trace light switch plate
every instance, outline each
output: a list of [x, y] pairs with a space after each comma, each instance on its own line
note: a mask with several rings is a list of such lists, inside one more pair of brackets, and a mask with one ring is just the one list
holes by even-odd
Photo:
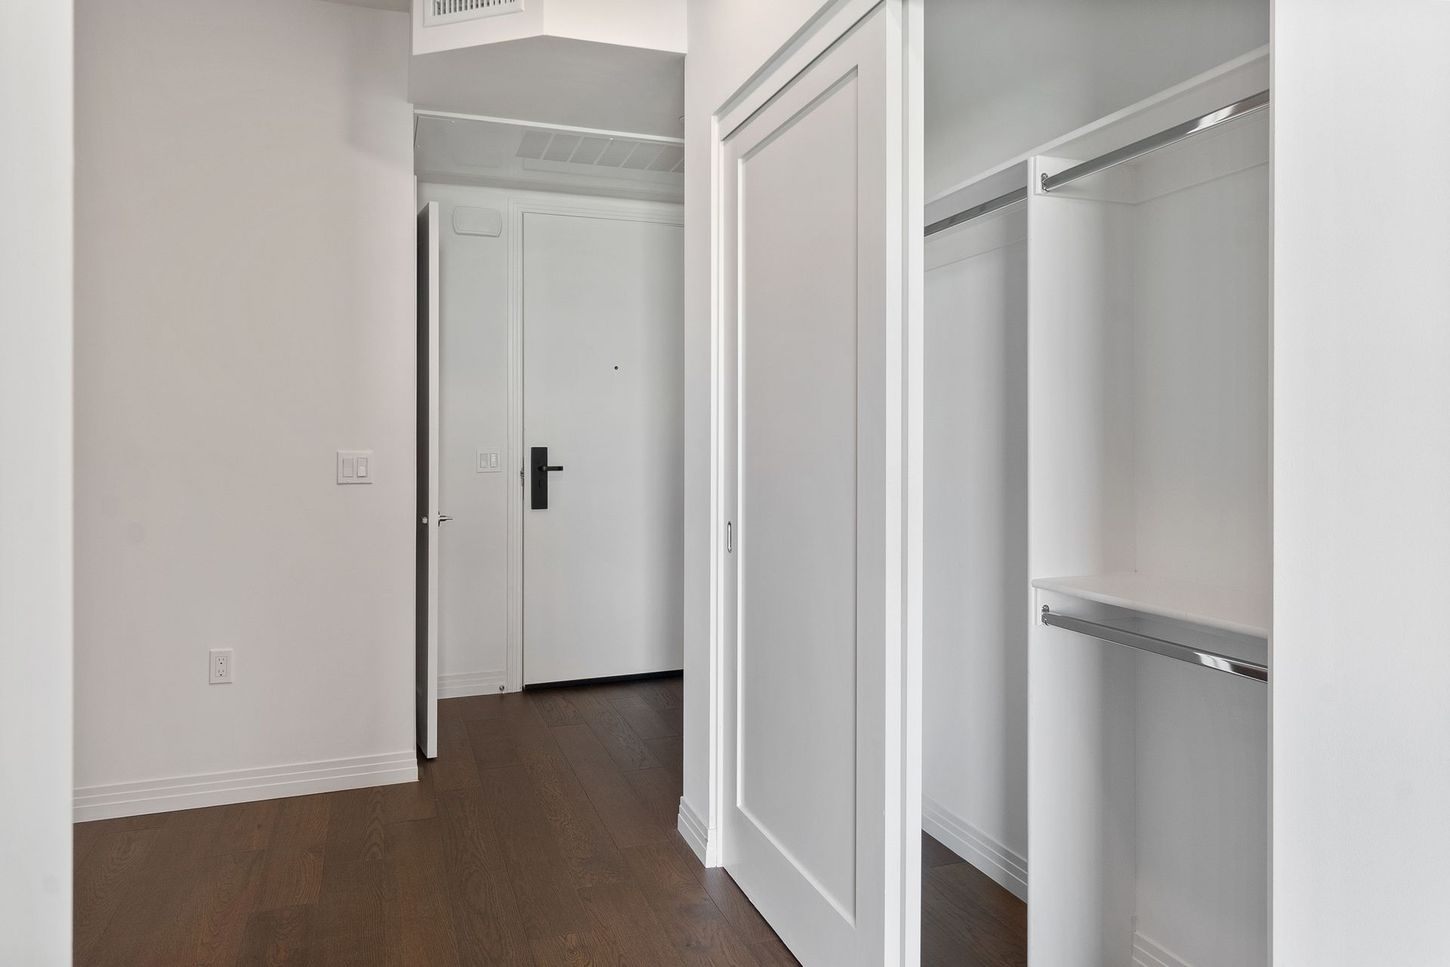
[[477, 450], [476, 455], [476, 473], [498, 473], [502, 471], [502, 463], [500, 451], [496, 450]]
[[375, 473], [372, 450], [337, 450], [336, 455], [336, 481], [337, 485], [372, 484]]

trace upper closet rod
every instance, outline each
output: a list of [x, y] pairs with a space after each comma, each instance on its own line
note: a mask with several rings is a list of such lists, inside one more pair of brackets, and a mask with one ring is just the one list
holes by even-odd
[[1267, 682], [1269, 678], [1268, 668], [1264, 665], [1208, 651], [1184, 644], [1083, 619], [1051, 612], [1048, 606], [1043, 605], [1040, 619], [1046, 625], [1076, 632], [1105, 641], [1139, 649], [1177, 660], [1206, 667], [1259, 682]]
[[1043, 172], [1040, 185], [1044, 192], [1049, 192], [1089, 175], [1142, 156], [1222, 124], [1242, 117], [1267, 107], [1270, 102], [1270, 92], [1265, 90], [1211, 112], [1052, 175]]
[[971, 207], [926, 226], [924, 235], [929, 236], [1027, 199], [1028, 189], [1024, 187], [1005, 193], [980, 204]]

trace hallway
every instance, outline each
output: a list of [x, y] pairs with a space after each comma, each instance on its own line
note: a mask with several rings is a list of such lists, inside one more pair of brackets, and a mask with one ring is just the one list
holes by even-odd
[[[680, 789], [681, 679], [668, 678], [448, 700], [440, 703], [440, 755], [424, 765], [421, 782], [80, 824], [75, 827], [75, 963], [79, 965], [408, 965], [709, 964], [768, 967], [796, 962], [723, 870], [705, 870], [675, 831]], [[986, 967], [1025, 964], [1025, 909], [1021, 903], [929, 838], [924, 856], [923, 964]]]

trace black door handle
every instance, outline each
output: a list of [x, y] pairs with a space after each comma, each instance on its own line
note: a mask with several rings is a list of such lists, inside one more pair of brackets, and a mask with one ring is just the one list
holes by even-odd
[[549, 473], [561, 471], [565, 468], [561, 465], [549, 465], [548, 460], [548, 447], [531, 447], [531, 464], [534, 471], [531, 482], [531, 509], [539, 510], [548, 509], [548, 487]]

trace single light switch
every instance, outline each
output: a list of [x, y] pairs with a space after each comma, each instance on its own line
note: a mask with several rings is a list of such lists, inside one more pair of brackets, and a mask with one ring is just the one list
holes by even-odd
[[372, 484], [371, 467], [372, 450], [337, 450], [336, 455], [336, 484], [345, 485]]

